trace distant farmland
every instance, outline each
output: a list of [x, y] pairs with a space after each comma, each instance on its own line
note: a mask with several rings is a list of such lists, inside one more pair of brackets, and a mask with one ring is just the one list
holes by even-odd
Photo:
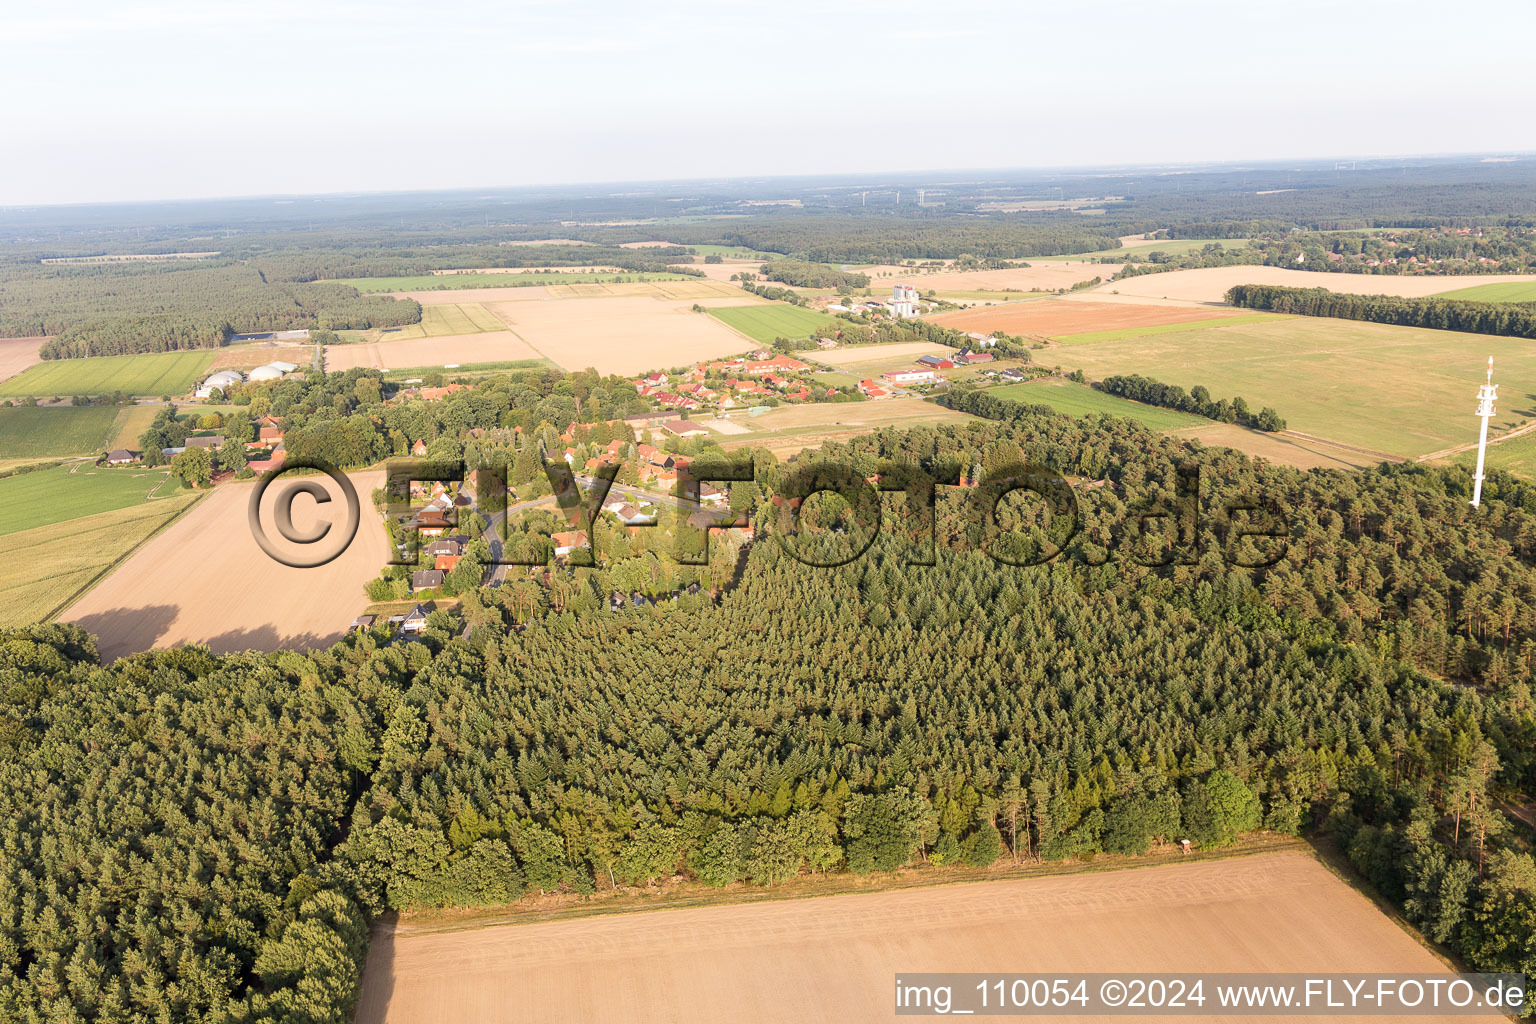
[[833, 336], [842, 325], [837, 319], [824, 314], [781, 303], [769, 303], [760, 305], [740, 306], [708, 309], [709, 314], [731, 327], [764, 345], [769, 345], [777, 338], [799, 339], [821, 331]]
[[132, 395], [178, 395], [188, 392], [209, 367], [216, 354], [211, 349], [182, 352], [158, 353], [44, 361], [31, 367], [15, 377], [0, 383], [0, 397], [96, 395], [120, 391]]
[[351, 286], [366, 294], [386, 292], [520, 287], [537, 285], [612, 282], [618, 279], [631, 282], [694, 280], [693, 276], [661, 272], [623, 272], [571, 273], [539, 271], [526, 273], [475, 273], [339, 279], [335, 283]]
[[13, 459], [92, 454], [104, 451], [115, 437], [120, 410], [113, 406], [23, 407], [0, 408], [0, 451], [6, 459]]

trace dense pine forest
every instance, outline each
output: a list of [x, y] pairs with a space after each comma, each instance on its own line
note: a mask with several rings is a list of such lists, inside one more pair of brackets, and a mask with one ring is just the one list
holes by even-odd
[[[935, 516], [936, 558], [916, 558], [903, 533], [887, 531], [860, 558], [833, 570], [802, 565], [770, 538], [753, 545], [728, 593], [615, 614], [510, 615], [492, 593], [468, 594], [458, 615], [435, 611], [419, 641], [363, 633], [322, 652], [216, 657], [194, 647], [98, 665], [91, 638], [71, 626], [36, 626], [0, 633], [0, 888], [0, 1017], [19, 1020], [344, 1020], [356, 990], [370, 920], [392, 908], [502, 904], [534, 891], [581, 894], [684, 874], [702, 885], [775, 886], [802, 872], [881, 872], [903, 865], [1134, 855], [1178, 838], [1217, 848], [1248, 830], [1329, 834], [1410, 919], [1477, 969], [1536, 972], [1536, 870], [1528, 834], [1499, 810], [1536, 786], [1536, 489], [1496, 473], [1476, 514], [1466, 507], [1466, 472], [1391, 466], [1359, 474], [1294, 471], [1158, 435], [1114, 417], [1070, 419], [975, 392], [954, 399], [987, 421], [873, 434], [825, 451], [863, 477], [889, 462], [953, 462], [988, 476], [1026, 461], [1095, 485], [1075, 488], [1081, 529], [1048, 565], [1006, 565], [973, 513], [974, 491], [951, 490]], [[1284, 510], [1290, 553], [1267, 569], [1242, 568], [1232, 537], [1215, 511], [1236, 501]], [[358, 420], [335, 396], [370, 392], [368, 377], [340, 375], [288, 407], [309, 426]], [[1200, 467], [1200, 521], [1137, 527], [1159, 502], [1177, 502], [1183, 464]], [[500, 417], [537, 400], [537, 377], [481, 394]], [[784, 466], [761, 460], [758, 524], [771, 528]], [[1042, 541], [1056, 529], [1008, 512], [1004, 523]]]

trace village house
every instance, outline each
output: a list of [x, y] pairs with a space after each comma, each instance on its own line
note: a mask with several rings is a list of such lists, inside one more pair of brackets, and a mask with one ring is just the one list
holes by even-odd
[[572, 551], [587, 545], [587, 535], [584, 530], [557, 532], [551, 535], [551, 539], [554, 544], [554, 555], [560, 559], [569, 556]]
[[106, 459], [107, 465], [123, 465], [142, 461], [142, 453], [125, 449], [115, 449], [108, 453]]
[[442, 586], [446, 574], [440, 570], [434, 569], [417, 571], [411, 575], [411, 589], [412, 593], [433, 589]]
[[400, 627], [402, 634], [419, 634], [425, 630], [427, 623], [428, 611], [423, 606], [418, 604], [401, 619]]

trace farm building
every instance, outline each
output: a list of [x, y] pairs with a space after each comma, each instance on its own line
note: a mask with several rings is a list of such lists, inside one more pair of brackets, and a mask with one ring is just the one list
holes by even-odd
[[[279, 364], [267, 364], [257, 367], [250, 371], [248, 378], [252, 382], [261, 381], [281, 380], [287, 371], [280, 368]], [[280, 365], [292, 368], [293, 364], [284, 363]]]
[[108, 465], [123, 465], [142, 461], [142, 453], [124, 449], [115, 449], [108, 453], [106, 460]]
[[223, 446], [225, 439], [223, 435], [210, 435], [212, 436], [189, 437], [186, 441], [186, 447], [193, 448], [199, 448], [216, 449]]
[[663, 425], [664, 429], [675, 436], [684, 437], [708, 436], [708, 430], [696, 423], [684, 419], [668, 420]]
[[245, 378], [239, 371], [230, 370], [222, 370], [208, 376], [194, 394], [200, 398], [208, 398], [215, 389], [224, 389], [236, 384], [244, 382]]
[[900, 384], [912, 384], [930, 382], [938, 378], [932, 370], [904, 370], [883, 372], [882, 377], [893, 383]]
[[953, 369], [957, 363], [951, 357], [933, 354], [920, 356], [917, 362], [927, 368], [936, 370], [941, 369]]
[[919, 297], [917, 289], [907, 284], [898, 283], [893, 285], [891, 299], [886, 305], [892, 315], [898, 317], [913, 317], [917, 311], [916, 307]]

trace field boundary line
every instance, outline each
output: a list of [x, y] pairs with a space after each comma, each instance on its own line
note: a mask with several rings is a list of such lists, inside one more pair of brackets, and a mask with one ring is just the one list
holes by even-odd
[[[1084, 876], [1118, 871], [1225, 860], [1283, 852], [1298, 852], [1321, 860], [1318, 849], [1304, 838], [1263, 832], [1234, 847], [1152, 857], [1098, 858], [1091, 862], [1035, 862], [995, 871], [991, 868], [943, 869], [954, 873], [951, 877], [934, 879], [923, 869], [891, 881], [868, 882], [863, 876], [843, 874], [822, 877], [848, 880], [846, 885], [814, 890], [789, 886], [726, 892], [691, 883], [683, 894], [646, 903], [603, 904], [599, 901], [559, 907], [549, 910], [508, 911], [504, 908], [477, 914], [473, 912], [459, 920], [432, 920], [430, 911], [402, 924], [397, 912], [392, 922], [382, 918], [373, 926], [412, 936], [457, 932], [580, 919], [721, 906], [739, 906], [850, 895], [874, 895], [893, 892], [1067, 876]], [[813, 882], [816, 876], [806, 875], [799, 878]]]
[[1283, 429], [1274, 433], [1317, 443], [1326, 444], [1344, 450], [1375, 457], [1381, 460], [1396, 464], [1404, 464], [1414, 460], [1408, 458], [1334, 440], [1289, 429]]
[[211, 487], [208, 491], [199, 494], [185, 506], [173, 514], [138, 542], [85, 583], [59, 605], [42, 617], [39, 621], [46, 624], [53, 621], [131, 557], [140, 549], [196, 506], [212, 491]]

